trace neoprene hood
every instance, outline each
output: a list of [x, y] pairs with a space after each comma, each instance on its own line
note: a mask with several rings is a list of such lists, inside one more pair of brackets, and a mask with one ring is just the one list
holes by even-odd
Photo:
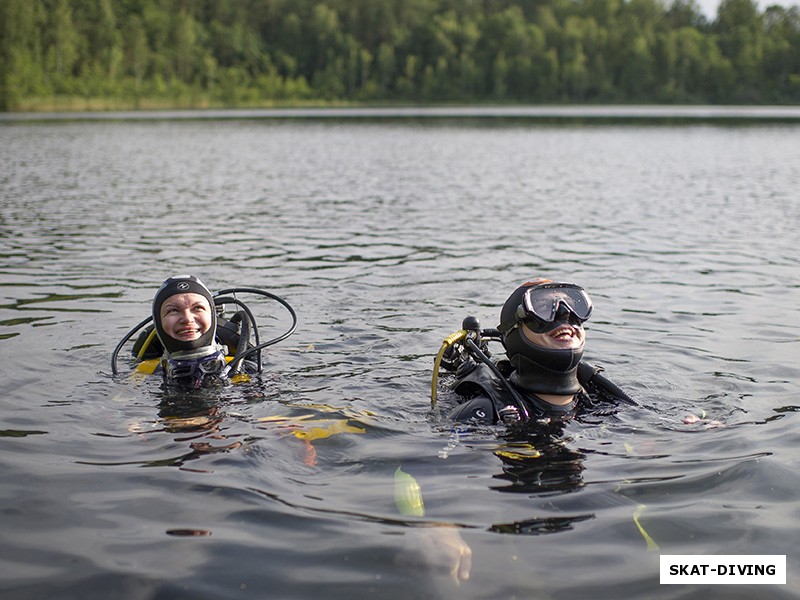
[[[179, 275], [166, 279], [153, 299], [152, 313], [157, 335], [167, 353], [190, 351], [212, 345], [214, 341], [217, 323], [215, 306], [213, 296], [207, 287], [196, 277], [189, 275]], [[161, 307], [166, 300], [176, 294], [195, 293], [204, 297], [208, 300], [210, 309], [210, 327], [202, 336], [195, 340], [187, 341], [178, 340], [168, 335], [163, 328], [160, 316]]]
[[[522, 323], [516, 325], [502, 333], [502, 340], [508, 360], [515, 369], [512, 380], [523, 389], [535, 393], [562, 395], [574, 395], [582, 389], [577, 377], [577, 369], [584, 353], [584, 345], [573, 349], [551, 349], [534, 344], [523, 335], [521, 329]], [[522, 285], [512, 292], [501, 309], [500, 323], [506, 323], [515, 320], [525, 292], [533, 286], [551, 282], [542, 278]]]

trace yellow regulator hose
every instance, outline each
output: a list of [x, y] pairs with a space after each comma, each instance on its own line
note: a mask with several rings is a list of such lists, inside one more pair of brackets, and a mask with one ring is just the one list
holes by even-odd
[[142, 359], [147, 349], [155, 337], [157, 332], [154, 327], [148, 336], [139, 351], [137, 357], [138, 359]]
[[433, 370], [431, 390], [431, 396], [432, 406], [435, 406], [437, 399], [437, 395], [438, 373], [443, 355], [447, 348], [464, 339], [468, 332], [462, 329], [445, 338], [439, 351], [435, 358]]

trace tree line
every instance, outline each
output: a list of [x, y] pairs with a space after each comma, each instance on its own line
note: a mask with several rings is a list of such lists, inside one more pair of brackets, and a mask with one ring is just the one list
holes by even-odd
[[692, 0], [558, 0], [0, 0], [0, 110], [71, 107], [115, 108], [268, 106], [307, 103], [447, 102], [570, 103], [634, 102], [736, 104], [800, 102], [800, 7], [770, 6], [761, 11], [752, 0], [722, 0], [714, 19], [707, 19]]

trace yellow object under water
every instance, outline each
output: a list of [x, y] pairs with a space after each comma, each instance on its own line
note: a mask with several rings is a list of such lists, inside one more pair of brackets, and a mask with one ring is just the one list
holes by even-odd
[[367, 430], [357, 427], [348, 424], [346, 419], [339, 420], [325, 421], [326, 420], [314, 421], [317, 424], [313, 427], [297, 429], [291, 433], [297, 438], [310, 441], [327, 438], [333, 435], [344, 433], [364, 434]]
[[641, 524], [639, 518], [647, 507], [645, 505], [639, 504], [635, 510], [633, 515], [633, 519], [640, 533], [646, 542], [648, 551], [655, 551], [659, 550], [659, 547], [647, 532]]
[[402, 468], [398, 467], [394, 475], [394, 491], [395, 503], [400, 513], [406, 516], [423, 517], [425, 512], [421, 489], [414, 477], [402, 471]]
[[[366, 428], [351, 425], [349, 415], [345, 418], [327, 418], [317, 419], [312, 413], [298, 416], [281, 416], [277, 415], [259, 418], [257, 422], [273, 426], [282, 434], [292, 436], [302, 441], [305, 446], [305, 464], [314, 467], [317, 463], [317, 452], [312, 442], [343, 433], [362, 434], [366, 433]], [[323, 406], [322, 410], [330, 412], [335, 411], [331, 407]], [[349, 412], [345, 410], [340, 412]]]
[[495, 451], [494, 454], [499, 457], [503, 457], [514, 460], [521, 460], [541, 458], [541, 454], [540, 451], [530, 444], [509, 444]]
[[345, 433], [364, 434], [367, 429], [351, 425], [348, 418], [336, 419], [314, 419], [314, 415], [309, 414], [296, 417], [273, 416], [256, 419], [259, 422], [273, 424], [279, 427], [287, 429], [291, 435], [306, 441], [311, 441], [328, 438], [334, 435]]

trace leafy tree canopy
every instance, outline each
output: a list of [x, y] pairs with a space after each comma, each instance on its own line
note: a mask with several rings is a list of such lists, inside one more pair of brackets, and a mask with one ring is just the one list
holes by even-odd
[[323, 103], [416, 102], [517, 102], [800, 103], [800, 7], [770, 6], [761, 12], [753, 0], [722, 0], [714, 21], [707, 21], [694, 0], [573, 0], [38, 0], [4, 0], [0, 4], [0, 109], [254, 106]]

